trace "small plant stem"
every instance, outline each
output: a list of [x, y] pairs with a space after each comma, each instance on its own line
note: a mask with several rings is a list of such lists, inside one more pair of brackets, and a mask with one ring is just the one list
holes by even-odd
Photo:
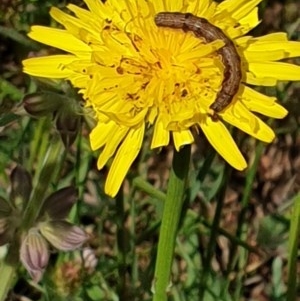
[[[219, 227], [217, 229], [219, 235], [221, 235], [225, 237], [233, 243], [234, 243], [244, 248], [250, 252], [260, 255], [261, 253], [258, 249], [248, 244], [247, 243], [247, 242], [242, 240], [235, 236], [234, 236], [228, 232], [223, 229]], [[211, 230], [213, 226], [210, 223], [203, 219], [201, 219], [200, 222], [202, 224], [206, 227]]]
[[294, 205], [292, 213], [291, 220], [289, 235], [288, 260], [288, 272], [287, 295], [287, 301], [293, 301], [297, 299], [297, 278], [299, 281], [299, 272], [298, 274], [297, 269], [298, 247], [300, 238], [300, 193], [294, 199]]
[[[127, 237], [128, 243], [127, 241], [128, 247], [127, 256], [129, 263], [126, 263], [130, 266], [131, 270], [130, 288], [132, 291], [135, 298], [141, 298], [136, 296], [140, 293], [139, 292], [138, 287], [140, 283], [139, 278], [139, 273], [140, 269], [139, 268], [138, 257], [136, 251], [137, 240], [136, 233], [136, 224], [135, 224], [137, 216], [136, 207], [136, 200], [135, 195], [137, 191], [137, 187], [134, 185], [132, 185], [132, 188], [127, 198], [130, 207], [129, 212], [129, 218], [130, 222], [128, 224], [128, 233]], [[128, 287], [128, 282], [127, 285]]]
[[[239, 216], [237, 229], [236, 232], [236, 238], [241, 241], [246, 241], [247, 237], [247, 229], [244, 221], [246, 217], [247, 210], [248, 204], [250, 199], [257, 170], [260, 158], [264, 149], [264, 144], [259, 142], [256, 148], [254, 161], [247, 173], [245, 186], [241, 202], [241, 212]], [[246, 249], [242, 249], [239, 256], [237, 253], [238, 245], [235, 241], [231, 241], [232, 245], [230, 252], [229, 260], [226, 273], [226, 281], [223, 287], [221, 296], [224, 297], [229, 288], [230, 282], [229, 275], [232, 271], [238, 259], [239, 266], [242, 268], [246, 261], [248, 253]], [[239, 275], [237, 281], [235, 292], [235, 297], [240, 299], [241, 283], [241, 275]]]
[[126, 275], [127, 265], [126, 261], [128, 246], [128, 233], [125, 228], [125, 222], [126, 216], [124, 206], [124, 196], [121, 190], [116, 196], [116, 200], [117, 228], [118, 226], [117, 233], [118, 257], [118, 272], [119, 276], [118, 279], [118, 291], [119, 299], [124, 301], [128, 300], [129, 295], [126, 286]]
[[218, 195], [216, 210], [214, 216], [213, 222], [211, 228], [210, 236], [206, 254], [204, 259], [203, 266], [203, 270], [200, 287], [199, 298], [200, 301], [205, 301], [205, 292], [211, 268], [211, 261], [215, 252], [216, 239], [218, 234], [219, 225], [224, 201], [227, 186], [226, 184], [229, 179], [231, 169], [227, 166], [224, 172], [223, 177], [221, 188]]
[[23, 215], [23, 222], [22, 229], [28, 230], [36, 220], [43, 202], [43, 200], [47, 191], [52, 183], [53, 176], [57, 174], [57, 170], [61, 168], [60, 159], [63, 154], [64, 150], [63, 144], [58, 137], [55, 137], [49, 145], [48, 150], [40, 167], [38, 177], [38, 181], [34, 185], [32, 193], [30, 199]]
[[136, 217], [136, 205], [135, 200], [132, 196], [130, 199], [130, 215], [131, 221], [129, 230], [130, 232], [130, 237], [129, 241], [130, 247], [131, 267], [132, 272], [131, 283], [131, 287], [136, 291], [137, 284], [139, 283], [139, 273], [138, 260], [135, 247], [136, 245], [136, 239], [135, 235], [136, 231], [136, 227], [135, 223]]
[[165, 197], [166, 197], [165, 193], [162, 192], [158, 190], [154, 187], [148, 182], [140, 177], [137, 177], [133, 179], [133, 185], [146, 193], [154, 198], [158, 198], [156, 199], [165, 201]]
[[166, 199], [164, 205], [163, 213], [159, 236], [158, 248], [153, 286], [153, 292], [154, 294], [153, 301], [165, 301], [168, 299], [167, 292], [170, 282], [170, 277], [174, 251], [175, 243], [181, 211], [183, 204], [184, 196], [190, 161], [190, 145], [184, 147], [178, 152], [174, 151], [172, 166], [168, 186]]
[[49, 118], [43, 118], [39, 119], [34, 130], [32, 139], [31, 140], [29, 146], [29, 156], [26, 156], [26, 160], [24, 157], [24, 167], [29, 171], [33, 170], [33, 165], [38, 171], [42, 163], [40, 159], [36, 162], [37, 161], [37, 157], [39, 158], [43, 158], [48, 148], [49, 144], [50, 135], [50, 131], [49, 129], [51, 125], [51, 122]]

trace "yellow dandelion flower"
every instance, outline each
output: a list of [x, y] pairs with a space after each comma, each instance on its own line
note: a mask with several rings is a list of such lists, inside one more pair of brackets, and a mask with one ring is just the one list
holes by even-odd
[[[264, 95], [252, 89], [251, 85], [275, 86], [278, 80], [300, 80], [300, 67], [279, 60], [300, 55], [300, 43], [288, 41], [285, 33], [273, 33], [260, 37], [244, 36], [259, 23], [257, 9], [257, 5], [262, 0], [226, 0], [219, 4], [211, 0], [150, 0], [146, 1], [134, 0], [121, 1], [117, 0], [85, 0], [88, 10], [80, 8], [71, 4], [66, 7], [74, 14], [69, 15], [56, 8], [51, 8], [50, 15], [66, 29], [57, 29], [38, 26], [33, 26], [29, 35], [33, 40], [61, 49], [69, 54], [28, 59], [23, 62], [25, 72], [34, 76], [66, 79], [79, 89], [86, 101], [86, 106], [92, 108], [97, 125], [90, 134], [91, 146], [93, 150], [102, 149], [98, 162], [98, 169], [102, 168], [110, 158], [113, 158], [105, 186], [106, 193], [112, 196], [116, 195], [128, 170], [140, 151], [146, 128], [153, 126], [151, 149], [169, 145], [171, 137], [177, 151], [184, 145], [193, 143], [194, 139], [190, 128], [201, 128], [211, 144], [224, 159], [236, 169], [243, 170], [247, 164], [226, 127], [229, 123], [261, 141], [270, 142], [275, 137], [272, 129], [257, 117], [254, 113], [276, 118], [283, 118], [288, 112], [277, 103], [275, 98]], [[210, 24], [220, 29], [234, 47], [240, 59], [241, 78], [238, 89], [230, 103], [216, 116], [210, 107], [219, 93], [226, 74], [226, 67], [220, 51], [225, 45], [224, 41], [218, 37], [210, 40], [189, 30], [155, 25], [155, 16], [161, 12], [173, 12], [188, 13], [207, 20]], [[228, 54], [227, 60], [235, 60]]]

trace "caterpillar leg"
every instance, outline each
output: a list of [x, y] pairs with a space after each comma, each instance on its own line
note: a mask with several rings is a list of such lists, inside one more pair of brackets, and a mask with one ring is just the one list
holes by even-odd
[[210, 118], [211, 116], [212, 121], [216, 122], [220, 120], [220, 118], [218, 114], [216, 114], [218, 113], [214, 111], [212, 114], [209, 114]]

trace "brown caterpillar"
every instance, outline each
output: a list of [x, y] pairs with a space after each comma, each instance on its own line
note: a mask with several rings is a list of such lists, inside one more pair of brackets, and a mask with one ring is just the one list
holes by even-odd
[[238, 91], [242, 76], [241, 67], [241, 60], [235, 47], [232, 41], [225, 35], [221, 29], [209, 23], [205, 18], [197, 17], [189, 13], [169, 12], [161, 12], [156, 15], [154, 21], [157, 26], [175, 28], [193, 32], [196, 37], [204, 38], [208, 43], [218, 39], [224, 41], [225, 45], [216, 52], [221, 56], [224, 67], [224, 77], [222, 82], [221, 89], [217, 94], [216, 99], [209, 107], [215, 112], [213, 118], [217, 119], [217, 113], [221, 111], [229, 105], [237, 92]]

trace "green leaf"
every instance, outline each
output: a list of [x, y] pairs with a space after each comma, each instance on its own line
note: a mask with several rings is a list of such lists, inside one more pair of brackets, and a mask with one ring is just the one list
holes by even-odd
[[3, 26], [0, 26], [0, 35], [4, 36], [13, 40], [25, 46], [35, 50], [38, 50], [38, 47], [36, 43], [29, 39], [25, 36], [24, 35], [19, 33], [16, 29], [12, 28], [8, 28]]
[[87, 294], [91, 300], [95, 300], [96, 301], [101, 300], [105, 297], [104, 294], [104, 293], [99, 286], [93, 286], [91, 287], [86, 289]]

